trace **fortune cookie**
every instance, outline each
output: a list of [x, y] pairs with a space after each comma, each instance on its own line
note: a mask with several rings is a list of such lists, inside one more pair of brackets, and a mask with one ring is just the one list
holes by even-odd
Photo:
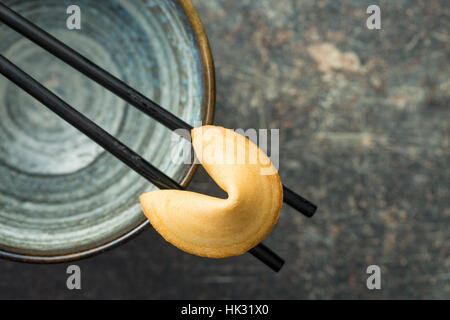
[[277, 171], [266, 154], [247, 138], [231, 130], [214, 126], [204, 126], [192, 130], [192, 142], [197, 158], [214, 181], [228, 194], [228, 198], [223, 199], [188, 191], [172, 190], [162, 190], [149, 192], [140, 196], [141, 205], [144, 213], [156, 230], [169, 242], [184, 251], [195, 255], [212, 258], [224, 258], [243, 254], [260, 243], [271, 231], [278, 219], [283, 197], [282, 185]]

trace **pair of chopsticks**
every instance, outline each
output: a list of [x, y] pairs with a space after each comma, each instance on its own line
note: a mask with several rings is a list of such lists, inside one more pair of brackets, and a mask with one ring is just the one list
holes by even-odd
[[[191, 131], [192, 127], [163, 108], [89, 60], [45, 31], [6, 6], [0, 2], [0, 21], [82, 73], [157, 121], [174, 131], [181, 128]], [[161, 189], [184, 189], [181, 185], [166, 175], [86, 117], [80, 113], [6, 58], [0, 54], [0, 73], [43, 104], [63, 119], [82, 132], [113, 155], [156, 186]], [[306, 216], [311, 218], [317, 209], [315, 205], [289, 189], [283, 186], [283, 197], [285, 202]], [[253, 255], [275, 271], [279, 271], [285, 262], [281, 258], [262, 243], [249, 251]]]

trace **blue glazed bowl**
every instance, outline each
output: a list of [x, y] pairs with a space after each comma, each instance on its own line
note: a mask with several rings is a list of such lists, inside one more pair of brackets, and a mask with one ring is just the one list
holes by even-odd
[[[0, 256], [28, 262], [59, 262], [83, 258], [114, 246], [131, 237], [149, 225], [141, 211], [138, 198], [141, 193], [154, 189], [152, 185], [4, 78], [0, 76]], [[188, 0], [173, 1], [167, 0], [77, 0], [81, 13], [81, 30], [69, 30], [66, 24], [68, 7], [74, 3], [64, 0], [6, 0], [4, 3], [132, 86], [192, 125], [200, 121], [208, 124], [212, 122], [215, 95], [214, 86], [214, 69], [208, 42], [201, 23], [193, 6]], [[183, 147], [183, 141], [173, 139], [171, 132], [81, 74], [4, 25], [0, 25], [0, 52], [88, 117], [140, 154], [165, 173], [186, 186], [195, 171], [195, 166], [173, 163], [171, 153]]]

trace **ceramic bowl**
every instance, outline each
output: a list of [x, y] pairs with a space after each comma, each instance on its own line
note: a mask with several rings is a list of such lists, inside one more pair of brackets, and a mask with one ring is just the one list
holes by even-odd
[[[112, 247], [135, 235], [149, 225], [141, 210], [138, 197], [142, 193], [156, 188], [3, 77], [0, 77], [0, 256], [28, 262], [59, 262], [82, 258]], [[165, 0], [77, 0], [81, 15], [81, 29], [69, 30], [66, 25], [67, 9], [74, 2], [63, 0], [6, 0], [4, 3], [132, 86], [192, 125], [200, 121], [211, 124], [214, 107], [214, 69], [208, 42], [201, 23], [193, 6], [188, 0], [173, 1]], [[171, 131], [167, 129], [17, 33], [0, 24], [0, 52], [70, 104], [119, 139], [169, 176], [186, 186], [195, 169], [194, 165], [175, 163], [170, 154], [183, 146], [182, 140], [174, 139]]]

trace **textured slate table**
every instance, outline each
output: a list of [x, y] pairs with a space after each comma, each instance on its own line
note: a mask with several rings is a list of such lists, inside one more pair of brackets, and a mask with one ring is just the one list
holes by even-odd
[[[321, 207], [315, 218], [309, 220], [284, 206], [278, 226], [265, 242], [287, 259], [287, 264], [280, 274], [274, 274], [249, 255], [218, 261], [199, 258], [183, 253], [166, 244], [155, 231], [150, 230], [121, 247], [94, 258], [79, 262], [83, 273], [82, 291], [70, 292], [65, 287], [67, 265], [37, 266], [0, 261], [0, 298], [244, 298], [295, 299], [332, 298], [450, 298], [450, 168], [450, 80], [449, 76], [450, 14], [446, 1], [369, 1], [261, 0], [255, 1], [195, 0], [211, 41], [216, 63], [218, 92], [216, 123], [232, 128], [281, 128], [281, 175], [287, 185], [315, 201]], [[366, 287], [366, 267], [372, 264], [380, 265], [382, 273], [382, 290], [370, 292]], [[382, 8], [382, 30], [367, 30], [365, 8], [376, 3]], [[212, 183], [201, 169], [192, 183], [192, 190], [207, 192]]]

